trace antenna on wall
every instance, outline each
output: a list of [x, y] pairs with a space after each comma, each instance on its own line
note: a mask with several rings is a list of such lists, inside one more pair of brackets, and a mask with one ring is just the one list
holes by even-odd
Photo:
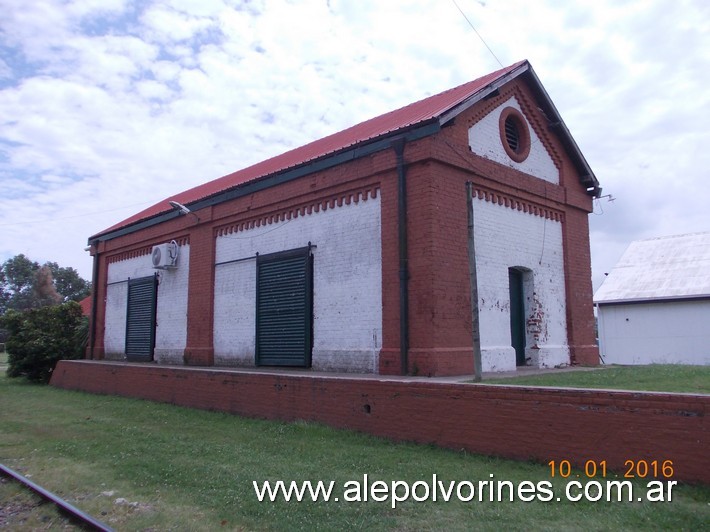
[[[611, 195], [613, 194], [607, 194], [594, 199], [593, 215], [601, 215], [605, 213], [603, 209], [601, 200], [606, 199], [609, 203], [613, 202], [617, 199]], [[596, 211], [598, 206], [599, 212]]]

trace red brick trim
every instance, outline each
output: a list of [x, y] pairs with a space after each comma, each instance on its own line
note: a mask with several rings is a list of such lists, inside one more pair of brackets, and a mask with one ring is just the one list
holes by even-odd
[[474, 186], [473, 196], [483, 200], [533, 215], [560, 222], [564, 222], [564, 212], [546, 207], [528, 200], [522, 200], [506, 194], [495, 192], [479, 186]]
[[379, 186], [371, 186], [358, 190], [350, 191], [280, 210], [280, 211], [229, 224], [225, 226], [219, 227], [214, 230], [215, 237], [234, 233], [289, 220], [303, 216], [338, 207], [377, 198], [379, 191]]
[[[499, 116], [499, 131], [501, 143], [507, 155], [514, 161], [518, 163], [523, 163], [530, 153], [531, 145], [531, 137], [527, 121], [523, 114], [513, 107], [508, 106], [504, 108]], [[516, 150], [511, 147], [507, 137], [506, 126], [509, 119], [513, 122], [519, 135], [519, 145]]]
[[486, 102], [479, 102], [480, 107], [471, 117], [468, 123], [468, 129], [489, 114], [496, 108], [502, 105], [514, 96], [523, 110], [523, 114], [529, 127], [533, 129], [552, 159], [555, 166], [558, 170], [562, 170], [562, 155], [555, 147], [548, 132], [548, 124], [542, 122], [538, 108], [531, 100], [526, 93], [518, 85], [512, 85], [500, 91], [499, 96], [492, 99]]
[[[106, 263], [108, 264], [131, 259], [151, 254], [153, 246], [157, 244], [150, 244], [150, 245], [111, 255], [106, 257]], [[176, 241], [179, 246], [188, 245], [189, 243], [189, 239], [188, 235], [183, 237], [170, 239]]]
[[147, 246], [133, 250], [127, 251], [114, 255], [107, 257], [106, 260], [107, 263], [111, 263], [118, 262], [135, 258], [142, 256], [149, 255], [152, 250], [152, 244], [151, 246]]

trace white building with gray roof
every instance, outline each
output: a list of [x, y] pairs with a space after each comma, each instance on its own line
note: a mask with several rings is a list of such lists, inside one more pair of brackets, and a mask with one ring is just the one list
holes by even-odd
[[598, 309], [599, 338], [602, 358], [606, 364], [689, 364], [710, 365], [710, 232], [703, 232], [633, 241], [595, 294], [594, 301]]

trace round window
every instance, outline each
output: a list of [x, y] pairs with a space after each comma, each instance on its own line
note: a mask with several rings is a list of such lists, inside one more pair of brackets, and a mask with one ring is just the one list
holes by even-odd
[[502, 144], [508, 156], [514, 161], [519, 163], [524, 161], [528, 157], [530, 150], [530, 135], [528, 126], [526, 121], [522, 114], [516, 109], [512, 107], [506, 107], [501, 113], [499, 121], [500, 135]]

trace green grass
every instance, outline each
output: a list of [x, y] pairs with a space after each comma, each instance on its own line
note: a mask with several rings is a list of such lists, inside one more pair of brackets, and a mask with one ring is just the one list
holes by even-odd
[[[338, 486], [367, 474], [373, 480], [429, 480], [435, 472], [442, 481], [489, 480], [491, 474], [501, 480], [537, 482], [551, 480], [548, 466], [482, 457], [426, 446], [388, 442], [374, 437], [303, 422], [287, 423], [248, 419], [131, 399], [86, 394], [30, 384], [1, 376], [0, 381], [0, 463], [32, 476], [32, 480], [118, 530], [465, 530], [591, 530], [702, 529], [710, 520], [710, 486], [678, 486], [671, 503], [463, 502], [405, 502], [392, 509], [390, 503], [364, 502], [257, 502], [251, 481], [278, 480], [335, 480]], [[561, 492], [564, 483], [556, 478], [554, 487]]]
[[710, 366], [668, 365], [647, 365], [645, 366], [614, 366], [602, 367], [596, 370], [570, 371], [506, 378], [495, 378], [485, 379], [484, 384], [530, 385], [539, 386], [564, 387], [597, 388], [705, 394], [710, 394]]

